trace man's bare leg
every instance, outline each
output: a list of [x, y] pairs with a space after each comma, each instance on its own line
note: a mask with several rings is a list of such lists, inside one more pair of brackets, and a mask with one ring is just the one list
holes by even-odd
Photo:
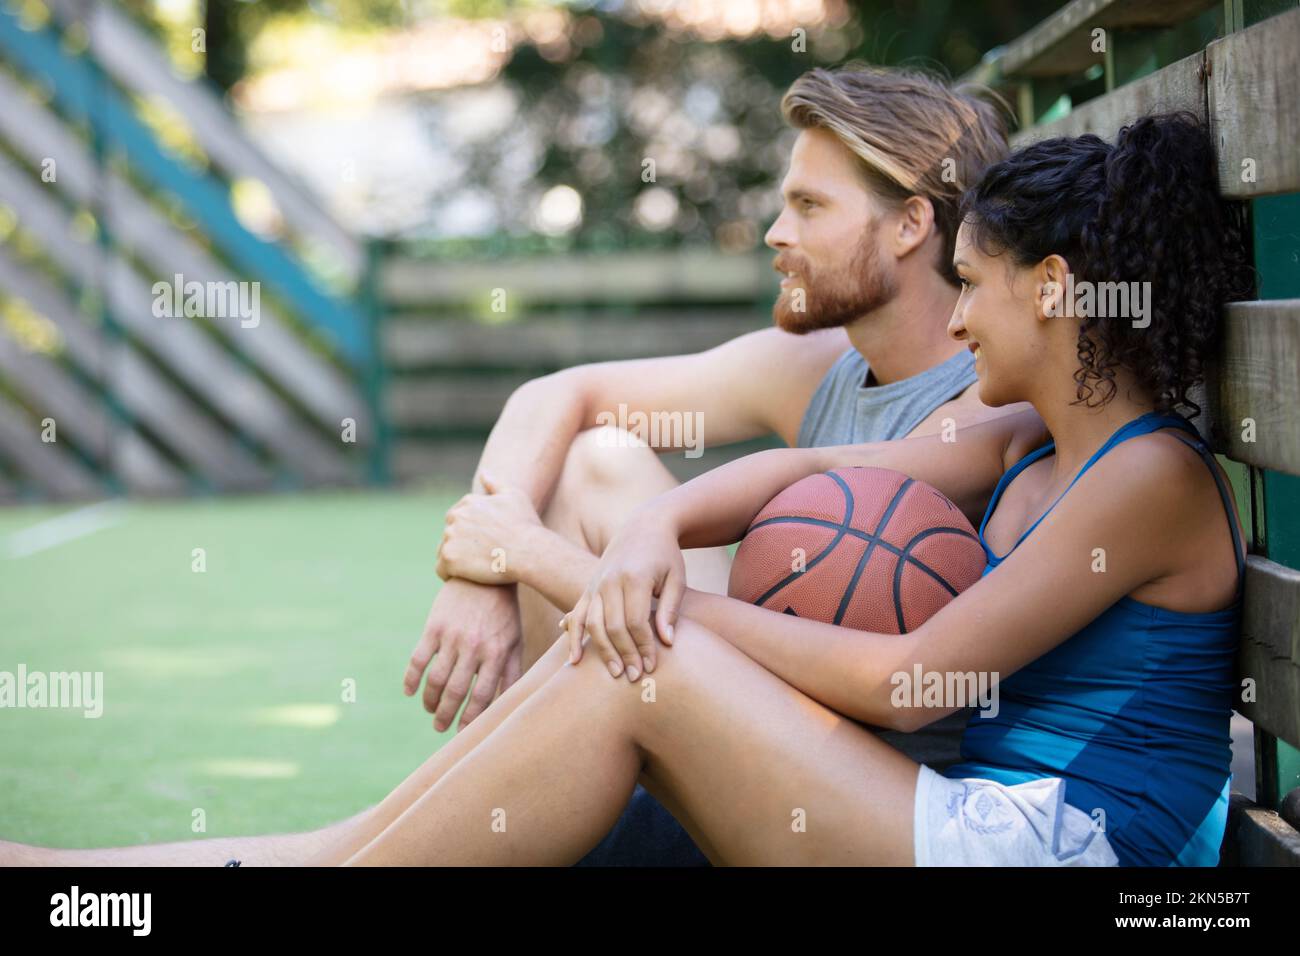
[[[554, 492], [542, 519], [547, 527], [598, 556], [634, 507], [678, 485], [677, 481], [654, 451], [629, 434], [620, 442], [613, 428], [593, 428], [579, 434], [572, 443]], [[535, 590], [521, 583], [517, 588], [524, 644], [523, 668], [527, 671], [557, 638], [559, 621], [568, 608], [557, 608]], [[691, 549], [684, 552], [688, 584], [698, 590], [726, 594], [731, 560], [726, 548]]]
[[[629, 436], [628, 441], [601, 441], [597, 428], [581, 433], [573, 443], [543, 521], [549, 528], [598, 555], [632, 508], [678, 484], [655, 452]], [[378, 807], [371, 807], [343, 821], [303, 833], [220, 838], [106, 849], [48, 849], [0, 841], [0, 865], [89, 866], [218, 866], [233, 858], [252, 866], [292, 866], [318, 859], [325, 849], [350, 844], [375, 829]], [[530, 668], [558, 636], [558, 621], [564, 612], [522, 583], [518, 588], [525, 645], [524, 667]], [[725, 593], [730, 569], [730, 557], [725, 547], [685, 551], [688, 582], [697, 589]]]
[[101, 849], [50, 849], [0, 841], [0, 866], [221, 866], [231, 859], [241, 860], [241, 865], [262, 866], [285, 866], [300, 865], [328, 847], [336, 845], [361, 825], [374, 808], [369, 808], [354, 816], [320, 829], [301, 833], [240, 837], [218, 837], [170, 843]]
[[[637, 505], [677, 484], [652, 450], [606, 434], [606, 441], [600, 441], [598, 429], [580, 434], [572, 447], [543, 521], [553, 530], [598, 555], [629, 511]], [[551, 653], [544, 664], [534, 667], [557, 640], [560, 611], [534, 590], [520, 587], [531, 596], [520, 600], [526, 641], [531, 626], [534, 656], [525, 658], [525, 676], [409, 777], [398, 788], [327, 851], [306, 861], [314, 865], [338, 865], [363, 848], [435, 785], [440, 777], [480, 743], [535, 691], [564, 660], [564, 653]], [[725, 593], [731, 560], [725, 547], [686, 552], [688, 578], [693, 586]], [[681, 807], [661, 796], [669, 810], [690, 824]]]
[[555, 653], [529, 671], [483, 713], [407, 777], [384, 801], [345, 821], [309, 833], [238, 838], [215, 838], [187, 842], [96, 850], [53, 850], [0, 841], [0, 866], [34, 865], [57, 866], [221, 865], [231, 858], [239, 859], [242, 865], [336, 865], [367, 845], [439, 780], [443, 773], [479, 744], [563, 664], [567, 656], [563, 648], [555, 648]]

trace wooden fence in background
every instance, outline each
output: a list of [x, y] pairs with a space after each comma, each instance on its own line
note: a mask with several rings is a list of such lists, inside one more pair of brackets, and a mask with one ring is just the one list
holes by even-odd
[[[379, 465], [371, 383], [374, 326], [360, 304], [367, 249], [323, 212], [318, 202], [262, 155], [238, 129], [219, 96], [201, 82], [180, 81], [152, 40], [113, 4], [58, 0], [47, 7], [0, 7], [0, 475], [0, 496], [37, 498], [250, 490], [364, 482]], [[155, 314], [155, 283], [177, 283], [258, 291], [258, 314], [161, 317]], [[267, 187], [284, 226], [271, 239], [245, 226], [232, 197], [232, 185], [251, 179]], [[149, 116], [167, 110], [169, 133], [191, 138], [191, 155], [182, 155]], [[333, 263], [331, 277], [306, 264], [323, 260]]]
[[[409, 248], [351, 237], [302, 187], [251, 144], [212, 88], [176, 77], [157, 45], [114, 5], [83, 0], [51, 0], [49, 19], [0, 6], [0, 500], [245, 491], [398, 480], [467, 483], [487, 433], [512, 390], [529, 378], [582, 362], [700, 351], [768, 323], [777, 285], [768, 254], [725, 256], [712, 251], [642, 252], [597, 256], [562, 254], [516, 261], [454, 262], [416, 258]], [[255, 327], [233, 316], [155, 316], [153, 286], [176, 278], [205, 285], [257, 283], [262, 305]], [[274, 239], [256, 233], [241, 220], [233, 195], [236, 184], [259, 182], [272, 197], [284, 228]], [[688, 460], [678, 455], [670, 464], [683, 477], [754, 446], [750, 444]], [[332, 263], [325, 275], [307, 263]]]
[[[778, 288], [770, 254], [725, 255], [705, 249], [592, 256], [570, 255], [497, 262], [427, 263], [395, 253], [380, 258], [378, 286], [385, 371], [384, 412], [391, 429], [393, 471], [399, 479], [468, 482], [487, 434], [512, 391], [529, 378], [581, 363], [697, 352], [771, 323], [771, 306]], [[706, 451], [699, 459], [667, 454], [664, 461], [679, 475], [689, 475], [762, 445], [746, 444]]]

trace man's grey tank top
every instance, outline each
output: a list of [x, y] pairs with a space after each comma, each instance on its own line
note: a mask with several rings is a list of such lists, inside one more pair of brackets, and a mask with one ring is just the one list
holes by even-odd
[[[912, 377], [885, 385], [867, 386], [868, 362], [852, 347], [834, 363], [812, 397], [801, 424], [797, 440], [798, 447], [859, 444], [904, 438], [937, 408], [960, 394], [976, 381], [973, 355], [967, 350]], [[960, 761], [959, 745], [972, 709], [965, 708], [909, 734], [898, 731], [877, 731], [880, 738], [918, 763], [940, 770]]]
[[870, 365], [856, 349], [850, 348], [832, 365], [813, 396], [804, 415], [797, 439], [798, 447], [818, 447], [843, 444], [858, 444], [904, 438], [938, 407], [961, 393], [977, 380], [974, 370], [974, 356], [966, 349], [946, 361], [909, 378], [883, 385], [865, 386]]

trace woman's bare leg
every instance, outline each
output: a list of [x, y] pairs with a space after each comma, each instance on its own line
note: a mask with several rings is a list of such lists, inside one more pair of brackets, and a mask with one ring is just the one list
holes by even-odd
[[698, 833], [729, 864], [913, 864], [912, 821], [918, 765], [861, 727], [786, 684], [712, 632], [684, 620], [673, 646], [662, 654], [655, 672], [636, 685], [610, 676], [593, 654], [577, 666], [561, 666], [471, 751], [439, 774], [434, 784], [349, 862], [356, 864], [570, 864], [581, 857], [609, 831], [640, 776], [678, 801]]

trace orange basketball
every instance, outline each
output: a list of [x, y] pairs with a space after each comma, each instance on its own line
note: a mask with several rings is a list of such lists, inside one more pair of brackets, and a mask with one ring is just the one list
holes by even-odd
[[890, 469], [857, 466], [809, 476], [780, 492], [755, 517], [737, 551], [730, 574], [729, 595], [777, 611], [874, 632], [900, 634], [915, 629], [981, 576], [987, 560], [975, 530], [957, 507], [933, 487]]

